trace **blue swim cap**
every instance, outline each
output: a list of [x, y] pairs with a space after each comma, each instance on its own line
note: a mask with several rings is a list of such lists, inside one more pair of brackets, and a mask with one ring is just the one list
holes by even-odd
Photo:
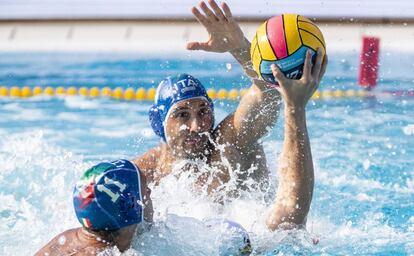
[[199, 80], [188, 74], [180, 74], [180, 75], [168, 77], [159, 83], [155, 97], [155, 102], [149, 111], [149, 118], [154, 132], [166, 142], [164, 123], [167, 117], [168, 112], [172, 107], [175, 104], [183, 100], [195, 98], [204, 98], [209, 104], [213, 113], [214, 108], [212, 100], [208, 96], [206, 90]]
[[100, 163], [92, 167], [85, 172], [75, 186], [73, 194], [73, 201], [76, 215], [80, 223], [85, 227], [92, 230], [101, 231], [106, 230], [110, 231], [119, 229], [130, 225], [139, 223], [143, 221], [143, 204], [141, 192], [141, 184], [139, 171], [135, 165], [127, 160], [116, 160], [118, 161]]

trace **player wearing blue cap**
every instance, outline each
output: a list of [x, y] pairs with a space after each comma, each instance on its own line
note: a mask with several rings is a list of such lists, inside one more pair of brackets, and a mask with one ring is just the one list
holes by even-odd
[[[187, 166], [196, 171], [198, 166], [192, 166], [192, 160], [202, 160], [219, 171], [202, 175], [199, 183], [207, 185], [208, 192], [212, 193], [230, 180], [231, 169], [236, 170], [238, 189], [243, 188], [243, 182], [250, 178], [256, 181], [255, 185], [260, 188], [269, 181], [265, 155], [260, 140], [275, 123], [282, 97], [284, 101], [285, 130], [283, 147], [279, 163], [279, 183], [276, 200], [269, 215], [268, 225], [272, 230], [289, 223], [305, 225], [313, 193], [314, 177], [312, 156], [306, 124], [305, 106], [317, 88], [325, 72], [327, 61], [318, 50], [316, 61], [312, 64], [310, 53], [307, 53], [302, 78], [298, 80], [287, 79], [274, 65], [271, 69], [280, 86], [276, 88], [254, 78], [253, 84], [242, 98], [235, 112], [229, 115], [214, 128], [214, 107], [200, 81], [189, 75], [183, 74], [166, 78], [159, 84], [154, 104], [150, 111], [150, 119], [153, 130], [162, 140], [161, 144], [133, 161], [147, 175], [149, 182], [159, 183], [161, 178], [171, 173], [175, 161], [182, 159], [191, 161], [180, 171], [186, 171]], [[253, 78], [257, 76], [251, 67], [249, 50], [251, 45], [234, 19], [228, 6], [224, 3], [219, 7], [213, 0], [209, 0], [210, 8], [202, 1], [199, 6], [203, 12], [194, 7], [192, 11], [196, 18], [208, 31], [210, 39], [206, 42], [192, 42], [187, 45], [188, 49], [215, 52], [230, 52], [243, 67], [246, 73]]]
[[35, 255], [43, 256], [48, 255], [95, 255], [108, 247], [116, 246], [121, 252], [129, 248], [133, 237], [136, 233], [138, 228], [144, 228], [144, 220], [148, 222], [152, 221], [152, 205], [150, 197], [150, 192], [147, 186], [145, 177], [136, 167], [133, 163], [127, 160], [116, 160], [118, 161], [100, 163], [87, 170], [82, 176], [75, 186], [73, 194], [73, 202], [76, 215], [82, 227], [68, 230], [60, 234], [54, 238]]
[[[150, 120], [155, 133], [161, 137], [164, 142], [157, 148], [153, 149], [134, 161], [139, 169], [131, 162], [124, 160], [97, 165], [86, 172], [74, 190], [74, 205], [77, 216], [83, 227], [66, 231], [56, 237], [35, 255], [93, 255], [109, 246], [116, 245], [122, 252], [128, 248], [139, 224], [145, 219], [150, 221], [152, 216], [152, 207], [146, 178], [153, 182], [170, 173], [173, 162], [178, 159], [202, 159], [213, 165], [224, 168], [209, 186], [209, 191], [213, 191], [220, 184], [229, 180], [228, 171], [221, 164], [221, 156], [215, 146], [216, 144], [225, 145], [224, 155], [232, 166], [239, 165], [243, 171], [254, 165], [260, 170], [252, 175], [260, 181], [268, 172], [265, 164], [263, 149], [258, 141], [274, 123], [277, 115], [280, 94], [284, 98], [285, 136], [279, 167], [279, 182], [275, 203], [270, 207], [267, 222], [268, 229], [287, 228], [305, 225], [313, 193], [314, 178], [313, 165], [309, 139], [307, 132], [305, 106], [318, 85], [325, 71], [327, 64], [319, 50], [315, 65], [311, 61], [311, 55], [307, 52], [302, 79], [298, 80], [287, 79], [276, 66], [272, 65], [272, 71], [280, 86], [278, 90], [269, 90], [259, 81], [255, 80], [248, 94], [243, 97], [236, 111], [214, 128], [213, 105], [200, 82], [195, 78], [185, 74], [165, 79], [159, 86], [154, 106], [150, 109]], [[189, 43], [188, 48], [219, 52], [230, 51], [242, 65], [248, 63], [248, 43], [236, 22], [232, 18], [229, 8], [226, 4], [222, 5], [223, 11], [211, 0], [212, 12], [203, 1], [200, 5], [204, 15], [193, 7], [193, 13], [210, 33], [210, 40], [205, 43]]]
[[[58, 235], [34, 255], [39, 256], [84, 255], [96, 255], [115, 246], [122, 252], [130, 248], [134, 236], [150, 230], [148, 224], [152, 222], [153, 208], [145, 177], [133, 163], [127, 160], [119, 160], [111, 162], [102, 162], [90, 168], [84, 173], [76, 184], [73, 193], [73, 204], [77, 218], [82, 227], [68, 230]], [[240, 224], [224, 219], [207, 219], [203, 224], [213, 232], [218, 232], [224, 236], [219, 249], [221, 255], [247, 255], [252, 251], [248, 233]]]
[[[200, 176], [200, 184], [206, 185], [209, 192], [213, 192], [220, 186], [230, 181], [230, 170], [238, 170], [237, 174], [238, 188], [244, 188], [244, 181], [250, 178], [256, 181], [255, 186], [261, 188], [268, 183], [268, 170], [263, 147], [260, 140], [275, 124], [281, 100], [279, 92], [273, 88], [269, 88], [264, 82], [256, 80], [241, 100], [235, 112], [229, 115], [215, 127], [214, 124], [214, 108], [212, 100], [208, 96], [205, 88], [198, 79], [188, 74], [181, 74], [168, 77], [159, 83], [154, 104], [149, 113], [149, 118], [154, 131], [162, 140], [159, 146], [150, 150], [134, 161], [148, 177], [149, 181], [158, 183], [161, 178], [171, 173], [174, 163], [178, 160], [202, 160], [217, 171], [213, 178], [205, 174]], [[228, 6], [223, 4], [224, 13], [212, 0], [210, 4], [214, 11], [210, 10], [203, 1], [200, 5], [205, 14], [201, 14], [197, 8], [193, 8], [193, 13], [196, 17], [207, 29], [210, 35], [210, 40], [205, 43], [192, 42], [186, 46], [191, 50], [202, 50], [214, 52], [230, 52], [245, 69], [251, 74], [250, 66], [249, 41], [245, 38], [241, 29], [231, 16]], [[197, 170], [197, 166], [187, 164], [188, 168]], [[225, 157], [227, 165], [223, 164]], [[203, 180], [209, 180], [208, 185]]]

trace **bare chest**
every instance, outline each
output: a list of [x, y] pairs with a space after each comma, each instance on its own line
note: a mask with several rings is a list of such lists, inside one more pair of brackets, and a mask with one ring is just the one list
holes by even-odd
[[[256, 169], [266, 169], [265, 157], [263, 151], [254, 149], [248, 152], [242, 152], [231, 146], [222, 146], [215, 149], [208, 157], [206, 161], [198, 164], [178, 165], [178, 166], [173, 163], [168, 164], [162, 161], [162, 158], [160, 158], [155, 171], [154, 179], [156, 183], [160, 182], [162, 178], [173, 173], [177, 174], [178, 173], [190, 171], [194, 173], [202, 173], [201, 177], [202, 180], [210, 178], [209, 180], [216, 179], [220, 179], [221, 182], [228, 182], [232, 173], [239, 178], [245, 179], [249, 173], [254, 173]], [[195, 161], [189, 160], [190, 163]], [[210, 177], [212, 175], [215, 177]]]

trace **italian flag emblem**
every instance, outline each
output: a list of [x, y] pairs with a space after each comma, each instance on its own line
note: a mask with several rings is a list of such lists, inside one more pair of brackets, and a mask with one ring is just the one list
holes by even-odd
[[87, 228], [91, 228], [92, 226], [92, 225], [89, 219], [87, 218], [82, 218], [82, 222], [83, 226]]

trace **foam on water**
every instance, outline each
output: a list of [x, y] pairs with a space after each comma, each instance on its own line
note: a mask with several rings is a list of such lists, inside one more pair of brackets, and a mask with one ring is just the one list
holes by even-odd
[[70, 109], [94, 109], [98, 109], [100, 106], [99, 102], [95, 101], [92, 101], [84, 97], [76, 96], [72, 97], [65, 97], [64, 99], [66, 107]]
[[7, 230], [7, 232], [0, 232], [0, 239], [2, 246], [2, 255], [27, 255], [33, 253], [46, 241], [50, 239], [50, 235], [60, 232], [67, 228], [77, 225], [71, 205], [71, 195], [74, 180], [86, 166], [82, 163], [82, 159], [63, 149], [49, 145], [44, 139], [41, 130], [36, 132], [18, 133], [4, 137], [0, 141], [0, 160], [2, 164], [0, 176], [1, 191], [0, 196], [0, 201], [5, 202], [0, 206], [1, 230]]
[[[178, 163], [174, 174], [166, 177], [158, 187], [152, 187], [152, 196], [156, 210], [154, 228], [144, 236], [135, 240], [133, 248], [125, 255], [140, 255], [140, 251], [152, 252], [156, 255], [180, 254], [216, 255], [218, 246], [214, 242], [218, 235], [205, 231], [202, 220], [211, 217], [224, 217], [238, 222], [249, 231], [254, 249], [253, 254], [271, 253], [276, 254], [341, 254], [358, 253], [367, 254], [386, 251], [398, 254], [413, 252], [413, 231], [412, 210], [398, 223], [392, 223], [392, 213], [383, 210], [384, 205], [390, 204], [402, 210], [406, 209], [403, 202], [413, 198], [413, 174], [407, 169], [407, 177], [400, 183], [392, 177], [388, 182], [377, 180], [374, 173], [365, 177], [361, 176], [360, 171], [367, 172], [393, 155], [384, 155], [382, 151], [374, 150], [369, 158], [361, 158], [358, 149], [362, 145], [355, 140], [358, 135], [353, 134], [343, 143], [344, 133], [337, 132], [334, 123], [328, 123], [331, 130], [330, 136], [312, 137], [316, 182], [314, 202], [308, 220], [308, 231], [293, 231], [269, 232], [265, 226], [265, 218], [268, 207], [272, 200], [274, 192], [262, 192], [254, 190], [241, 195], [236, 199], [227, 198], [225, 205], [218, 204], [201, 189], [194, 186], [198, 175], [177, 175], [182, 163]], [[56, 234], [70, 227], [78, 226], [73, 213], [71, 202], [72, 187], [77, 178], [92, 162], [86, 161], [79, 153], [75, 155], [57, 144], [54, 138], [60, 131], [52, 126], [50, 129], [27, 131], [3, 137], [0, 144], [0, 159], [3, 164], [0, 176], [2, 204], [0, 210], [2, 230], [8, 230], [0, 234], [3, 245], [3, 255], [22, 255], [32, 253], [51, 238], [52, 234]], [[274, 152], [280, 152], [281, 140], [271, 140], [271, 138], [281, 138], [280, 124], [275, 132], [265, 138], [264, 146], [274, 178], [277, 165]], [[122, 128], [119, 135], [112, 136], [117, 140], [127, 136], [139, 136], [150, 131], [137, 129], [135, 133]], [[98, 126], [116, 129], [120, 120], [105, 121], [97, 114]], [[65, 121], [78, 123], [87, 112], [74, 112]], [[333, 151], [332, 146], [342, 145], [346, 145], [348, 152]], [[387, 140], [366, 136], [364, 138], [382, 144]], [[93, 148], [83, 152], [93, 158]], [[383, 149], [394, 150], [387, 141]], [[342, 118], [349, 121], [355, 118], [348, 114]], [[72, 136], [81, 136], [83, 130], [75, 131]], [[391, 201], [398, 197], [400, 207]], [[130, 103], [130, 108], [123, 111], [130, 112], [135, 106]], [[152, 135], [148, 137], [154, 142], [159, 140]], [[319, 128], [323, 129], [326, 121], [322, 121]], [[100, 156], [99, 160], [106, 157], [111, 159], [111, 155]], [[22, 108], [22, 102], [12, 108]], [[316, 238], [320, 241], [317, 245], [312, 244]], [[102, 139], [103, 147], [109, 142]], [[62, 110], [63, 116], [67, 115], [67, 110]], [[310, 127], [316, 124], [310, 119]], [[331, 160], [335, 164], [335, 168], [331, 168]], [[312, 109], [310, 115], [317, 114]], [[61, 137], [62, 141], [70, 138]], [[27, 239], [33, 242], [26, 244]], [[111, 252], [116, 255], [116, 250]]]

